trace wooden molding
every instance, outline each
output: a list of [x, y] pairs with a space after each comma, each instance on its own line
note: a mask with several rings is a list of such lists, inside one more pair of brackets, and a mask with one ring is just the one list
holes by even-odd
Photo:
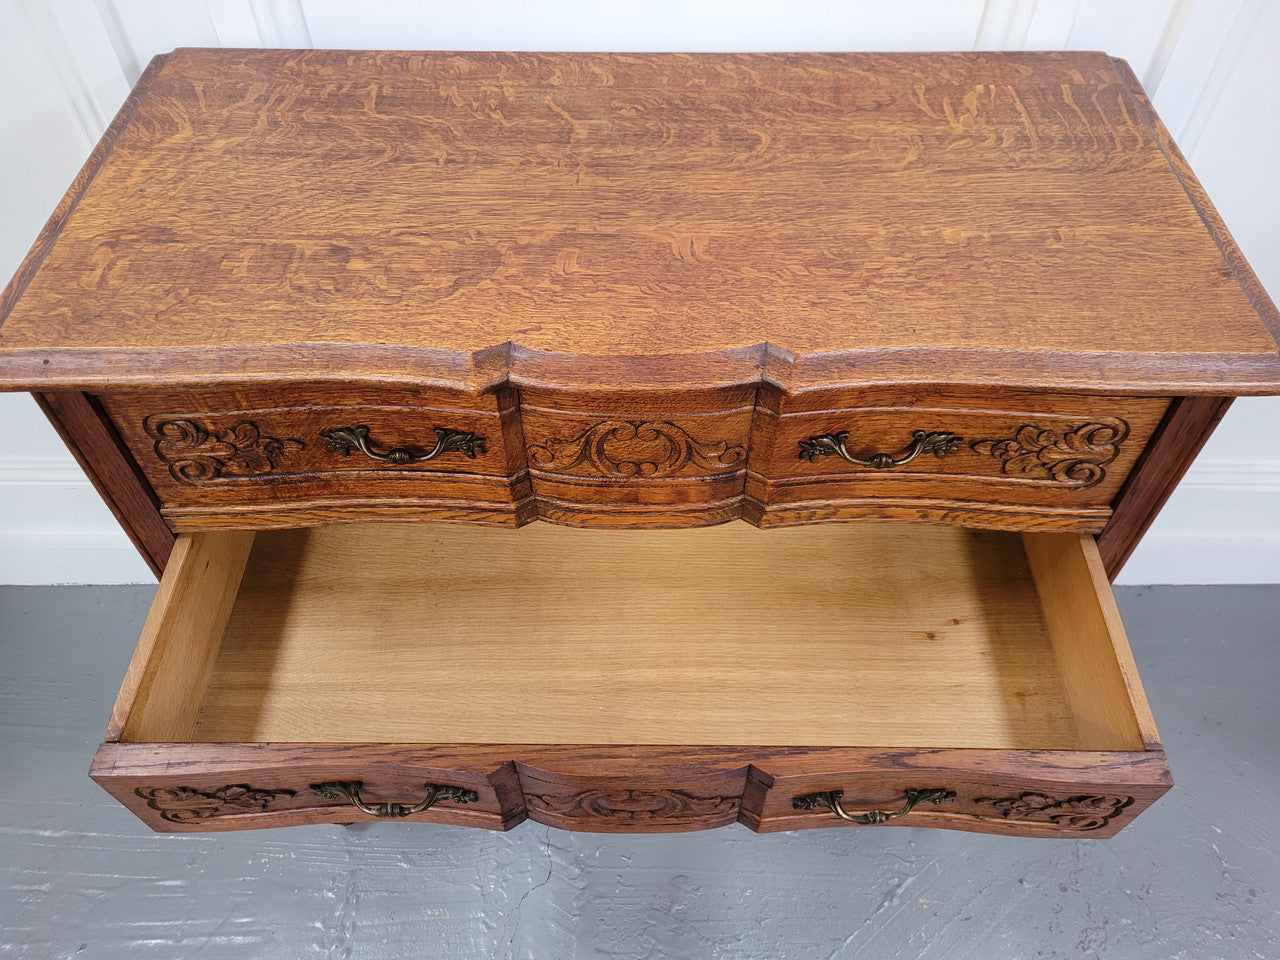
[[1111, 518], [1098, 538], [1098, 545], [1108, 576], [1114, 579], [1200, 450], [1231, 405], [1231, 397], [1190, 397], [1176, 400], [1117, 497]]
[[35, 394], [35, 399], [96, 489], [157, 577], [163, 572], [174, 544], [175, 535], [161, 515], [155, 494], [100, 406], [91, 397], [73, 392]]

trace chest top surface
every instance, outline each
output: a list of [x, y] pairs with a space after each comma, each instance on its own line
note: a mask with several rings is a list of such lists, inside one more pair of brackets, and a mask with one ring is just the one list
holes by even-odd
[[686, 386], [768, 379], [790, 390], [835, 383], [936, 382], [1160, 393], [1262, 393], [1280, 388], [1277, 314], [1124, 63], [1099, 53], [702, 55], [493, 54], [179, 50], [152, 64], [0, 301], [0, 387], [37, 389], [261, 380], [394, 377], [477, 389], [500, 381]]

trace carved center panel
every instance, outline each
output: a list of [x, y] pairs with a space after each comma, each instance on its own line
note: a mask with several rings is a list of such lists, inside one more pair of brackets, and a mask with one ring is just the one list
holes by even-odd
[[731, 815], [738, 807], [739, 797], [700, 797], [681, 790], [593, 789], [566, 796], [554, 795], [531, 795], [526, 799], [536, 809], [564, 817], [587, 820], [633, 822], [668, 820], [702, 820]]
[[714, 472], [737, 467], [746, 460], [746, 446], [731, 444], [727, 441], [700, 440], [672, 421], [608, 420], [594, 425], [571, 439], [550, 439], [543, 443], [530, 445], [527, 451], [531, 465], [544, 470], [560, 472], [594, 473], [618, 479], [641, 478], [660, 478], [676, 474], [688, 467], [697, 467], [699, 472]]

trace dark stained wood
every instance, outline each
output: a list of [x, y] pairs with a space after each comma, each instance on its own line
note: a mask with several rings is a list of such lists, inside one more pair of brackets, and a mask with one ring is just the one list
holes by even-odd
[[1280, 390], [1280, 351], [1267, 324], [1274, 315], [1127, 72], [1102, 53], [641, 55], [177, 50], [156, 73], [68, 215], [0, 329], [0, 384], [35, 389], [367, 379], [480, 391], [504, 383], [575, 390], [773, 384], [792, 392], [836, 384], [962, 384], [1164, 396]]
[[[688, 831], [718, 827], [736, 821], [761, 832], [822, 827], [852, 827], [828, 811], [795, 811], [794, 797], [839, 788], [849, 810], [896, 808], [906, 787], [956, 790], [957, 800], [944, 806], [924, 805], [892, 825], [937, 827], [1018, 836], [1108, 838], [1172, 786], [1163, 751], [1110, 753], [1053, 751], [813, 749], [636, 746], [620, 753], [616, 747], [511, 745], [305, 744], [152, 744], [104, 743], [94, 758], [90, 776], [156, 831], [226, 830], [317, 823], [367, 822], [372, 819], [344, 802], [319, 799], [309, 785], [329, 780], [363, 780], [371, 801], [411, 801], [427, 782], [469, 787], [481, 795], [475, 804], [442, 803], [410, 819], [507, 830], [527, 818], [565, 829], [612, 833]], [[185, 788], [210, 794], [235, 784], [277, 793], [262, 806], [204, 801], [213, 811], [207, 819], [167, 818], [147, 798], [152, 791]]]
[[92, 398], [73, 392], [35, 394], [35, 399], [112, 512], [157, 577], [161, 576], [176, 538], [160, 515], [157, 500], [109, 420]]
[[1231, 397], [1187, 397], [1175, 401], [1162, 425], [1145, 450], [1143, 458], [1118, 497], [1115, 512], [1098, 539], [1098, 545], [1109, 576], [1114, 579], [1165, 502], [1231, 404]]

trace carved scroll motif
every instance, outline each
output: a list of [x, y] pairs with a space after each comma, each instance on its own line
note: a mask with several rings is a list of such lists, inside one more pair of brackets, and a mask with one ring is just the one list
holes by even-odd
[[1073, 830], [1084, 831], [1102, 829], [1123, 810], [1133, 803], [1133, 798], [1107, 795], [1078, 795], [1060, 799], [1028, 791], [1016, 797], [1002, 798], [976, 798], [976, 802], [991, 805], [1005, 819], [1034, 824], [1046, 824]]
[[287, 451], [305, 449], [305, 443], [298, 439], [263, 436], [256, 421], [243, 420], [217, 433], [190, 418], [167, 419], [153, 415], [144, 422], [144, 430], [155, 440], [154, 448], [157, 455], [168, 467], [170, 474], [175, 480], [190, 485], [236, 477], [250, 477], [269, 473], [276, 468], [278, 459]]
[[565, 473], [583, 465], [589, 470], [614, 478], [660, 478], [677, 473], [690, 464], [711, 471], [735, 467], [746, 460], [746, 447], [722, 441], [701, 442], [684, 429], [671, 421], [609, 420], [597, 424], [570, 440], [549, 439], [544, 443], [529, 446], [527, 452], [533, 466]]
[[738, 808], [739, 797], [700, 797], [680, 790], [592, 789], [567, 796], [549, 795], [531, 795], [526, 798], [533, 808], [567, 818], [600, 821], [618, 821], [631, 823], [675, 819], [703, 820], [729, 815]]
[[1022, 425], [1012, 438], [976, 440], [969, 445], [975, 452], [997, 458], [1001, 461], [1003, 474], [1049, 480], [1082, 489], [1095, 485], [1105, 477], [1105, 467], [1117, 457], [1120, 443], [1129, 435], [1129, 424], [1123, 420], [1110, 418], [1102, 421], [1085, 423], [1069, 431], [1042, 428], [1031, 424]]
[[145, 800], [150, 808], [159, 811], [162, 819], [176, 823], [192, 823], [218, 817], [265, 812], [277, 798], [295, 796], [295, 791], [288, 789], [266, 789], [254, 788], [247, 784], [232, 784], [207, 792], [188, 787], [137, 789], [135, 794]]

